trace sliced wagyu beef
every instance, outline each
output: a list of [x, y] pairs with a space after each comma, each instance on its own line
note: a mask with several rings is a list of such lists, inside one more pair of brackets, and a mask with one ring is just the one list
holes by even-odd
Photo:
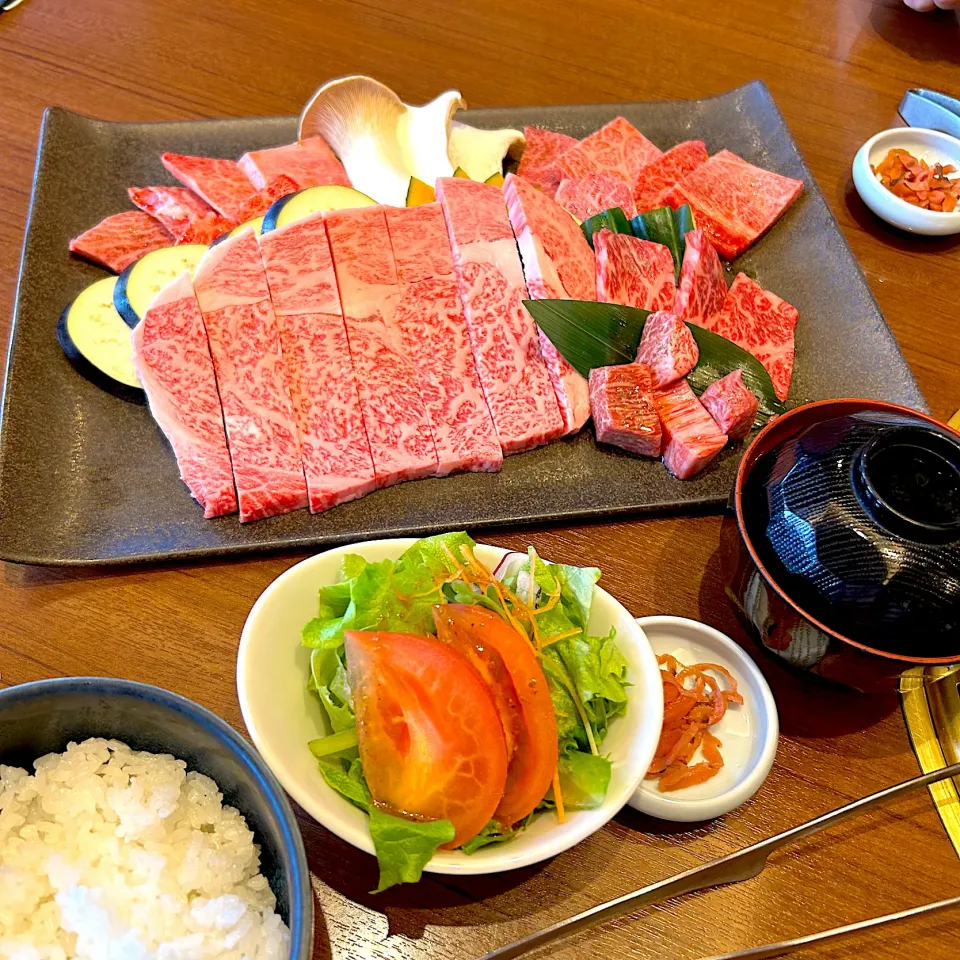
[[708, 155], [704, 141], [695, 140], [681, 143], [667, 151], [641, 169], [634, 183], [634, 204], [638, 213], [643, 213], [660, 207], [666, 204], [665, 196], [676, 183], [707, 161]]
[[781, 216], [803, 190], [803, 182], [756, 167], [729, 151], [723, 150], [714, 155], [675, 185], [666, 196], [666, 201], [675, 208], [687, 203], [693, 210], [696, 223], [705, 231], [721, 256], [731, 260], [742, 253]]
[[316, 513], [364, 495], [376, 488], [375, 473], [363, 421], [331, 255], [322, 213], [269, 232], [258, 239], [276, 317], [289, 391], [295, 415], [311, 512]]
[[613, 366], [591, 369], [589, 378], [591, 407], [596, 435], [598, 442], [614, 445], [641, 455], [654, 457], [660, 455], [662, 431], [653, 397], [652, 377], [649, 369], [641, 364], [622, 364]]
[[[503, 185], [503, 194], [520, 253], [528, 292], [533, 299], [596, 300], [594, 254], [582, 232], [568, 212], [521, 177], [509, 173]], [[579, 430], [590, 416], [588, 382], [567, 362], [542, 331], [538, 329], [542, 355], [558, 400], [567, 434]]]
[[351, 183], [341, 163], [323, 138], [315, 136], [288, 145], [245, 153], [238, 162], [238, 166], [256, 190], [263, 191], [282, 177], [288, 178], [297, 190], [323, 185], [334, 184], [350, 187]]
[[741, 272], [735, 279], [726, 297], [721, 310], [705, 324], [707, 328], [741, 346], [759, 360], [769, 373], [777, 396], [781, 401], [787, 398], [791, 381], [794, 358], [794, 331], [799, 317], [797, 309], [775, 294], [765, 290]]
[[508, 173], [502, 189], [510, 220], [521, 254], [528, 291], [534, 299], [560, 298], [583, 300], [596, 300], [594, 254], [581, 230], [566, 210], [520, 177]]
[[501, 191], [496, 187], [459, 178], [439, 178], [436, 185], [437, 197], [441, 203], [453, 253], [456, 278], [482, 388], [504, 453], [520, 452], [551, 441], [565, 433], [564, 421], [541, 353], [537, 328], [522, 302], [527, 293], [520, 259]]
[[421, 394], [430, 420], [438, 459], [437, 475], [443, 476], [458, 470], [499, 471], [503, 455], [484, 396], [470, 346], [467, 325], [459, 295], [443, 214], [438, 202], [410, 208], [384, 208], [401, 296], [393, 318], [404, 348], [417, 369]]
[[215, 374], [202, 318], [189, 275], [185, 274], [161, 290], [132, 333], [133, 363], [147, 397], [151, 413], [168, 440], [175, 455], [181, 477], [192, 495], [204, 509], [204, 517], [210, 518], [236, 512], [238, 506]]
[[263, 214], [274, 201], [296, 190], [296, 184], [287, 176], [280, 176], [270, 182], [261, 190], [254, 187], [237, 162], [233, 160], [164, 153], [161, 158], [163, 165], [174, 177], [200, 197], [224, 217], [238, 224]]
[[726, 433], [731, 442], [740, 440], [747, 436], [754, 422], [759, 406], [759, 400], [743, 382], [742, 370], [738, 369], [709, 385], [700, 398], [702, 404], [717, 424], [721, 431]]
[[156, 218], [173, 237], [177, 243], [210, 245], [217, 237], [233, 228], [237, 223], [224, 217], [191, 190], [185, 187], [154, 186], [150, 187], [128, 187], [128, 195], [135, 206]]
[[565, 152], [556, 162], [562, 179], [555, 198], [579, 219], [583, 220], [605, 209], [620, 207], [629, 218], [636, 214], [633, 199], [633, 186], [640, 171], [660, 156], [662, 152], [623, 117], [618, 117]]
[[359, 396], [378, 487], [436, 474], [438, 459], [429, 417], [420, 390], [417, 368], [404, 349], [395, 318], [401, 295], [383, 206], [337, 210], [326, 215], [327, 228]]
[[615, 175], [632, 185], [641, 170], [660, 156], [662, 152], [623, 117], [617, 117], [564, 153], [557, 162], [562, 179], [579, 179], [594, 173], [605, 173]]
[[557, 161], [564, 153], [580, 141], [566, 134], [529, 126], [524, 128], [526, 144], [516, 173], [541, 188], [542, 192], [550, 198], [554, 197], [561, 178]]
[[688, 326], [670, 312], [660, 311], [651, 314], [645, 323], [635, 361], [649, 368], [655, 388], [662, 388], [686, 376], [697, 364], [699, 357], [699, 348]]
[[147, 213], [139, 211], [128, 211], [109, 216], [96, 225], [70, 241], [68, 250], [118, 273], [147, 253], [173, 244], [173, 238], [160, 222]]
[[727, 293], [727, 289], [722, 266], [716, 251], [704, 230], [699, 228], [686, 234], [685, 249], [678, 289], [672, 312], [681, 320], [703, 326], [708, 326], [710, 320], [722, 309]]
[[308, 500], [295, 416], [286, 384], [286, 373], [276, 321], [257, 241], [252, 231], [245, 231], [210, 248], [201, 260], [194, 279], [194, 289], [202, 313], [216, 373], [242, 522], [273, 516], [306, 507]]
[[670, 250], [664, 245], [651, 242], [626, 234], [620, 234], [604, 229], [594, 235], [594, 246], [596, 257], [596, 299], [605, 302], [616, 303], [651, 311], [668, 310], [673, 307], [676, 294], [674, 262]]
[[629, 219], [635, 214], [631, 185], [628, 181], [617, 175], [605, 173], [593, 173], [577, 179], [566, 179], [561, 181], [554, 197], [556, 201], [577, 218], [582, 221], [604, 210], [619, 207]]
[[687, 381], [683, 379], [668, 387], [654, 392], [654, 399], [663, 430], [663, 462], [673, 475], [679, 479], [688, 479], [701, 472], [724, 447], [728, 439], [700, 402]]

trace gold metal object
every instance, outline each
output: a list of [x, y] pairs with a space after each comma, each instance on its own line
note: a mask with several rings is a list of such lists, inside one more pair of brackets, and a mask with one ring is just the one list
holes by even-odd
[[[926, 773], [960, 761], [960, 667], [915, 667], [902, 674], [900, 682], [901, 703], [908, 733], [922, 770]], [[960, 855], [960, 794], [957, 780], [944, 780], [930, 786], [930, 794], [956, 852]]]
[[948, 422], [948, 426], [956, 430], [960, 430], [960, 410], [957, 410]]

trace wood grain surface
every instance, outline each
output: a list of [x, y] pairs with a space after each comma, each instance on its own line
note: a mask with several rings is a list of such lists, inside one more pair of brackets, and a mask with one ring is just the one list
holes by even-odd
[[[41, 113], [52, 103], [99, 118], [142, 120], [295, 113], [319, 82], [344, 73], [372, 73], [415, 103], [457, 86], [472, 106], [702, 98], [758, 77], [769, 85], [827, 196], [934, 411], [944, 419], [960, 404], [960, 300], [957, 296], [958, 241], [914, 239], [886, 228], [862, 206], [852, 188], [849, 162], [864, 139], [894, 122], [904, 88], [925, 86], [960, 94], [960, 26], [954, 14], [915, 15], [896, 0], [725, 0], [595, 0], [520, 0], [480, 3], [408, 0], [29, 0], [0, 19], [0, 324], [8, 325]], [[774, 771], [756, 798], [724, 819], [691, 827], [654, 822], [628, 810], [575, 849], [536, 868], [497, 877], [426, 881], [373, 898], [375, 862], [301, 817], [319, 904], [315, 956], [467, 959], [583, 908], [751, 842], [917, 772], [895, 696], [868, 699], [803, 683], [763, 660], [781, 710], [782, 738]], [[289, 554], [253, 560], [77, 573], [6, 565], [0, 577], [0, 671], [3, 686], [56, 675], [101, 674], [152, 682], [188, 695], [242, 729], [234, 683], [235, 650], [244, 618], [260, 591], [300, 556]], [[960, 866], [926, 794], [782, 852], [756, 880], [614, 921], [549, 951], [560, 957], [693, 958], [790, 936], [946, 897], [960, 887]], [[719, 517], [696, 516], [497, 533], [485, 539], [516, 548], [532, 542], [544, 556], [603, 567], [603, 584], [635, 614], [692, 615], [742, 638], [725, 597], [717, 550]], [[804, 954], [825, 958], [954, 958], [959, 944], [957, 913]]]

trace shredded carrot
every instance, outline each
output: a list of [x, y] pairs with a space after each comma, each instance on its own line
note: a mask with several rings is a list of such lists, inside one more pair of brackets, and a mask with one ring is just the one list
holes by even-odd
[[559, 773], [559, 769], [555, 767], [552, 784], [555, 804], [557, 813], [558, 823], [565, 823], [565, 811], [560, 784]]
[[948, 175], [958, 172], [955, 166], [935, 163], [931, 166], [926, 161], [916, 158], [904, 149], [896, 148], [890, 150], [882, 162], [871, 168], [883, 186], [908, 203], [926, 209], [939, 212], [954, 212], [960, 199], [960, 179], [951, 179]]
[[[710, 663], [699, 663], [687, 668], [670, 655], [662, 655], [657, 658], [660, 666], [664, 697], [664, 720], [655, 756], [646, 775], [647, 779], [657, 779], [659, 791], [668, 792], [706, 782], [722, 768], [721, 742], [710, 730], [724, 715], [730, 703], [743, 704], [735, 679], [725, 667]], [[719, 681], [707, 671], [720, 674], [726, 681], [727, 689], [722, 688]], [[690, 765], [698, 750], [702, 753], [703, 761]]]

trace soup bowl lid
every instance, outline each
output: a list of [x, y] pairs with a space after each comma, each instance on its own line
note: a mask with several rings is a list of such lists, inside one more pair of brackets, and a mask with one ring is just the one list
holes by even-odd
[[802, 617], [827, 635], [876, 655], [910, 663], [950, 663], [960, 656], [960, 545], [960, 436], [926, 414], [899, 405], [863, 399], [836, 399], [800, 406], [765, 425], [746, 451], [739, 467], [731, 504], [747, 551], [769, 587]]

